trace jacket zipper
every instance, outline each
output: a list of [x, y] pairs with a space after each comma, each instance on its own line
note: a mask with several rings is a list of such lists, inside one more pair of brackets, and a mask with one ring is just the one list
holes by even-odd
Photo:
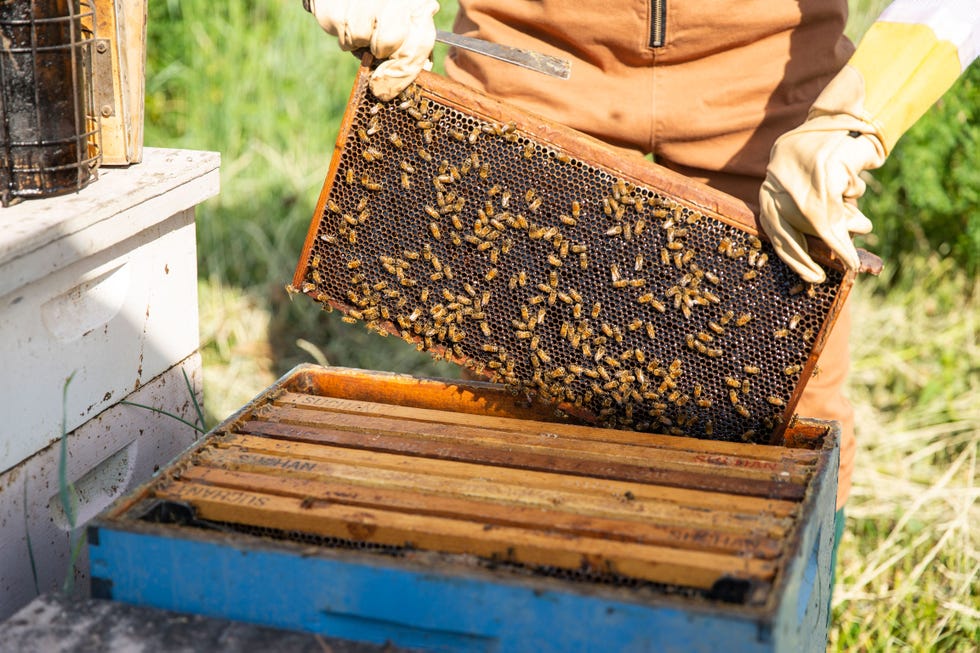
[[666, 0], [651, 0], [651, 10], [650, 33], [649, 46], [653, 48], [663, 47], [665, 43], [666, 17]]

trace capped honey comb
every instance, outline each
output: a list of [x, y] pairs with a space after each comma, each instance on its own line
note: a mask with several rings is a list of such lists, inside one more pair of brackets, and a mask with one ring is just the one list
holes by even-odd
[[647, 162], [623, 161], [598, 142], [429, 73], [396, 99], [383, 103], [369, 93], [364, 66], [354, 88], [328, 175], [291, 287], [385, 335], [395, 334], [438, 357], [455, 361], [519, 391], [532, 393], [570, 412], [607, 426], [707, 438], [762, 442], [778, 439], [813, 368], [823, 341], [855, 276], [824, 258], [828, 282], [809, 286], [780, 261], [743, 204]]

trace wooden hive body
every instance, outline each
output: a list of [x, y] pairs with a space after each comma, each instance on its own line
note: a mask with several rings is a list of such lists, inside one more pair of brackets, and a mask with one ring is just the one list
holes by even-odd
[[834, 424], [800, 419], [788, 427], [782, 446], [717, 442], [583, 426], [489, 383], [441, 381], [348, 369], [303, 366], [294, 370], [135, 492], [121, 500], [91, 527], [89, 537], [94, 592], [102, 596], [152, 606], [429, 650], [462, 651], [676, 650], [715, 651], [824, 650], [827, 636], [838, 434]]

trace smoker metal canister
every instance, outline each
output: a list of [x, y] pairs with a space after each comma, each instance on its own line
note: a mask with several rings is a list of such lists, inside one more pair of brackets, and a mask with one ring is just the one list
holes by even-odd
[[94, 12], [90, 0], [0, 0], [0, 176], [0, 200], [4, 206], [17, 199], [53, 196], [79, 190], [95, 179], [98, 159], [98, 123], [92, 114], [91, 51], [94, 35], [86, 26], [94, 24]]

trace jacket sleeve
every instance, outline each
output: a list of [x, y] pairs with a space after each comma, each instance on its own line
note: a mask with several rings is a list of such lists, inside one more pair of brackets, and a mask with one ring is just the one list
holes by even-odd
[[[847, 65], [864, 80], [864, 99], [853, 104], [855, 117], [874, 126], [887, 155], [899, 139], [953, 84], [959, 76], [980, 54], [980, 5], [977, 0], [894, 0], [868, 30]], [[819, 100], [811, 110], [811, 115], [820, 114], [822, 109]]]

